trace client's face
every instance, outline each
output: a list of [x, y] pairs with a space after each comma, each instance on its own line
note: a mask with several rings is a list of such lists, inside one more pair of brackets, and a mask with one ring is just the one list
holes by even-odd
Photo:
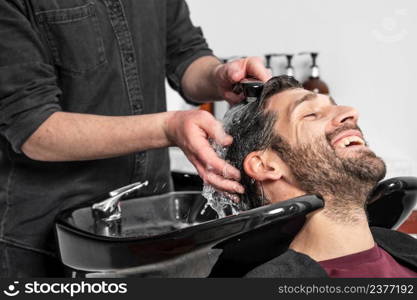
[[277, 113], [278, 117], [274, 130], [283, 140], [272, 145], [272, 149], [278, 152], [279, 156], [291, 171], [290, 177], [294, 178], [296, 185], [307, 193], [314, 193], [324, 195], [348, 194], [360, 184], [366, 184], [371, 187], [385, 176], [385, 166], [382, 160], [375, 155], [367, 145], [360, 129], [357, 125], [358, 115], [356, 110], [350, 107], [336, 105], [328, 96], [313, 93], [304, 89], [298, 88], [279, 93], [269, 98], [266, 109]]

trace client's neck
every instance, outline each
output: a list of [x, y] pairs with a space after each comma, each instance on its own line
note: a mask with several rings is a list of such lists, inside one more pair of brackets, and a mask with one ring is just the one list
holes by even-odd
[[374, 241], [368, 223], [366, 214], [364, 208], [357, 203], [349, 205], [340, 205], [340, 203], [349, 203], [349, 201], [344, 201], [339, 198], [328, 199], [324, 197], [326, 205], [324, 209], [311, 213], [307, 217], [306, 222], [289, 247], [298, 252], [304, 253], [317, 261], [325, 260], [339, 257], [367, 250], [374, 246]]

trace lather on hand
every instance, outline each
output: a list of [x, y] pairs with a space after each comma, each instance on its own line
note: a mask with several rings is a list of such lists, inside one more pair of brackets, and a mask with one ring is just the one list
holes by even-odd
[[197, 170], [201, 178], [207, 183], [211, 184], [217, 189], [234, 193], [244, 193], [244, 189], [238, 182], [240, 179], [240, 172], [235, 168], [222, 159], [218, 157], [216, 153], [210, 144], [208, 139], [212, 139], [221, 146], [229, 146], [232, 142], [232, 137], [226, 134], [223, 129], [222, 124], [213, 117], [210, 113], [200, 110], [192, 110], [190, 111], [175, 111], [166, 123], [166, 129], [167, 137], [172, 143], [180, 148]]
[[[229, 146], [233, 141], [232, 137], [226, 134], [221, 123], [214, 118], [211, 114], [204, 111], [177, 111], [166, 121], [166, 131], [168, 139], [175, 145], [180, 147], [190, 161], [196, 168], [200, 176], [204, 181], [219, 190], [234, 193], [244, 193], [244, 187], [238, 182], [240, 178], [240, 172], [217, 155], [210, 144], [209, 139], [214, 140], [218, 145]], [[210, 97], [217, 100], [224, 99], [232, 105], [238, 103], [243, 100], [243, 94], [234, 94], [233, 89], [235, 84], [248, 77], [254, 77], [265, 82], [272, 76], [264, 66], [261, 58], [251, 57], [240, 59], [224, 64], [220, 64], [211, 57], [205, 57], [195, 62], [189, 69], [184, 77], [183, 83], [189, 98], [196, 100]], [[203, 69], [210, 70], [207, 76], [194, 76]], [[201, 78], [211, 79], [204, 83]], [[197, 82], [193, 78], [200, 78]]]

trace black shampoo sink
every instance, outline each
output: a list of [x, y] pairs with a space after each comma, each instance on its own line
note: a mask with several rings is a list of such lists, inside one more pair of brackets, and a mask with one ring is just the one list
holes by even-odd
[[[224, 242], [269, 225], [277, 235], [293, 237], [302, 224], [305, 214], [323, 206], [323, 201], [316, 196], [308, 195], [243, 212], [238, 215], [217, 219], [217, 214], [209, 207], [205, 207], [206, 201], [200, 192], [174, 192], [166, 194], [120, 201], [122, 215], [121, 219], [114, 222], [95, 221], [91, 206], [80, 207], [62, 212], [58, 217], [56, 223], [56, 230], [61, 260], [70, 269], [100, 276], [134, 276], [207, 277], [221, 256]], [[297, 226], [278, 226], [280, 222], [291, 220], [301, 220]]]
[[[111, 222], [96, 220], [90, 203], [64, 211], [58, 217], [56, 223], [56, 231], [60, 256], [63, 263], [78, 276], [97, 277], [124, 277], [129, 276], [152, 277], [240, 277], [258, 265], [267, 261], [285, 251], [304, 223], [306, 214], [324, 206], [322, 199], [313, 195], [308, 195], [242, 212], [238, 215], [218, 219], [216, 213], [209, 208], [205, 208], [206, 201], [199, 191], [191, 192], [184, 191], [121, 201], [121, 218]], [[367, 207], [370, 225], [395, 229], [406, 219], [417, 204], [417, 177], [397, 177], [380, 182], [369, 196], [370, 203]]]

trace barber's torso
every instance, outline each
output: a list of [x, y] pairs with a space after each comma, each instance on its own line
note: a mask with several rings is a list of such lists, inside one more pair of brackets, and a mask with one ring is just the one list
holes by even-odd
[[[125, 0], [17, 0], [37, 34], [46, 64], [53, 66], [59, 91], [59, 104], [63, 111], [103, 115], [120, 116], [162, 112], [166, 110], [164, 84], [167, 46], [166, 1], [162, 0], [147, 1]], [[60, 210], [90, 199], [108, 191], [135, 181], [149, 180], [149, 185], [141, 194], [162, 193], [170, 190], [169, 161], [166, 149], [148, 151], [110, 159], [79, 162], [40, 162], [31, 160], [21, 153], [14, 151], [7, 139], [0, 135], [0, 192], [1, 240], [36, 249], [52, 250], [53, 220]], [[16, 52], [21, 42], [16, 38]]]

